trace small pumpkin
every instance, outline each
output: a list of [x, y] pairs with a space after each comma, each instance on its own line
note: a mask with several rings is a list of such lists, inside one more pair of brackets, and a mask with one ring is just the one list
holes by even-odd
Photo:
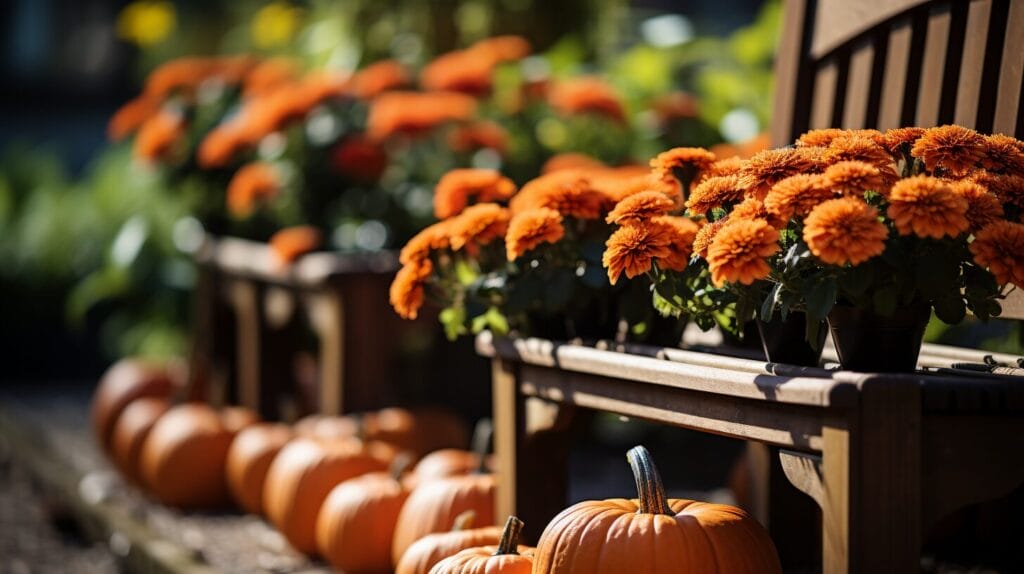
[[220, 412], [207, 405], [198, 403], [187, 403], [172, 407], [155, 424], [143, 444], [140, 460], [140, 475], [145, 486], [154, 497], [165, 504], [186, 508], [209, 508], [225, 506], [229, 502], [225, 475], [225, 467], [227, 452], [235, 433], [245, 425], [257, 418], [251, 411], [236, 407]]
[[321, 555], [339, 570], [352, 574], [370, 573], [390, 571], [392, 566], [391, 545], [398, 515], [410, 492], [399, 479], [410, 461], [410, 457], [398, 457], [389, 472], [371, 473], [340, 483], [331, 490], [320, 509], [316, 525], [317, 546]]
[[254, 514], [260, 514], [262, 510], [263, 487], [270, 464], [279, 451], [293, 438], [292, 428], [287, 425], [279, 423], [258, 423], [240, 431], [231, 443], [226, 460], [226, 478], [229, 491], [233, 499], [242, 509]]
[[406, 550], [416, 541], [425, 535], [448, 530], [458, 515], [469, 510], [474, 511], [478, 519], [485, 524], [493, 524], [496, 483], [496, 477], [491, 474], [472, 474], [468, 475], [449, 477], [424, 482], [414, 489], [404, 505], [399, 516], [392, 546], [393, 561], [397, 564]]
[[360, 418], [353, 416], [341, 416], [314, 414], [299, 419], [294, 425], [294, 435], [299, 436], [326, 439], [357, 438], [360, 436]]
[[498, 544], [503, 530], [496, 526], [488, 526], [480, 528], [472, 528], [476, 512], [467, 511], [457, 517], [451, 531], [429, 534], [414, 542], [403, 554], [395, 568], [395, 574], [427, 574], [436, 563], [465, 549]]
[[139, 463], [143, 444], [156, 422], [172, 407], [169, 399], [158, 397], [142, 397], [128, 404], [117, 419], [113, 431], [110, 447], [112, 461], [125, 478], [132, 483], [141, 484]]
[[386, 470], [389, 462], [375, 457], [363, 443], [355, 439], [319, 440], [308, 438], [297, 438], [286, 445], [272, 461], [266, 475], [263, 491], [263, 507], [266, 517], [284, 536], [295, 549], [307, 554], [316, 554], [316, 524], [318, 513], [329, 492], [339, 483], [364, 474]]
[[766, 531], [742, 510], [731, 506], [678, 499], [667, 499], [658, 472], [648, 451], [641, 445], [630, 450], [627, 456], [633, 471], [639, 498], [581, 502], [563, 511], [548, 524], [539, 541], [534, 562], [534, 571], [538, 574], [609, 574], [627, 572], [639, 574], [669, 572], [684, 574], [698, 573], [717, 574], [772, 574], [781, 572], [781, 566], [774, 546]]
[[433, 451], [422, 458], [407, 478], [407, 483], [411, 486], [433, 479], [468, 474], [472, 472], [485, 472], [494, 470], [494, 458], [488, 455], [490, 449], [493, 432], [493, 425], [490, 419], [484, 418], [477, 422], [473, 435], [473, 451], [449, 448]]
[[418, 456], [422, 456], [430, 452], [444, 448], [468, 448], [469, 430], [462, 419], [444, 410], [431, 408], [412, 410], [401, 408], [386, 408], [381, 410], [364, 414], [363, 419], [363, 438], [367, 440], [377, 440], [395, 445], [399, 450], [411, 452]]
[[509, 516], [497, 546], [486, 546], [466, 549], [437, 563], [428, 574], [531, 574], [533, 565], [532, 553], [528, 552], [521, 554], [518, 540], [524, 523], [515, 516]]
[[102, 448], [108, 452], [116, 420], [131, 401], [144, 397], [168, 398], [178, 385], [171, 372], [162, 365], [134, 358], [125, 358], [112, 365], [102, 376], [92, 398], [91, 415], [95, 434]]

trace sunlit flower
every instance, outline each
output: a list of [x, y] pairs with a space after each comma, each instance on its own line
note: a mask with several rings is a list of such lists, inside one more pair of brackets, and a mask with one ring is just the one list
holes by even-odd
[[672, 255], [670, 244], [673, 238], [669, 235], [670, 229], [666, 224], [634, 220], [620, 227], [608, 238], [603, 256], [603, 265], [607, 268], [609, 281], [614, 285], [624, 271], [628, 279], [644, 274], [651, 269], [654, 259], [667, 258]]
[[185, 121], [181, 114], [172, 111], [162, 110], [144, 122], [141, 126], [135, 139], [133, 151], [136, 157], [149, 161], [157, 161], [167, 158], [175, 148], [185, 137]]
[[495, 170], [466, 168], [450, 170], [440, 179], [435, 189], [434, 200], [434, 210], [436, 218], [443, 219], [456, 215], [464, 210], [471, 200], [480, 203], [509, 199], [516, 191], [516, 186], [512, 181]]
[[707, 178], [694, 188], [686, 202], [687, 209], [692, 213], [703, 215], [714, 209], [721, 208], [729, 204], [741, 202], [744, 198], [745, 190], [740, 186], [738, 175], [726, 175]]
[[966, 215], [971, 231], [975, 231], [991, 223], [1003, 218], [1004, 214], [1002, 205], [997, 197], [987, 189], [975, 181], [963, 180], [951, 183], [952, 189], [966, 199], [968, 204]]
[[702, 171], [708, 169], [716, 160], [716, 156], [704, 148], [697, 148], [677, 147], [661, 153], [650, 161], [650, 165], [654, 174], [661, 179], [670, 180], [678, 179], [683, 185], [688, 185], [698, 177]]
[[929, 237], [937, 239], [947, 236], [955, 237], [968, 229], [969, 225], [966, 215], [968, 203], [963, 196], [955, 192], [948, 183], [936, 178], [927, 176], [916, 176], [900, 180], [894, 185], [889, 196], [889, 207], [887, 213], [901, 235], [913, 234], [922, 237]]
[[271, 164], [263, 162], [256, 162], [244, 166], [237, 171], [229, 183], [227, 189], [227, 204], [228, 210], [233, 216], [242, 218], [249, 216], [255, 209], [258, 204], [272, 200], [279, 194], [282, 187], [282, 182], [276, 169]]
[[886, 188], [898, 178], [893, 157], [888, 151], [871, 138], [857, 135], [845, 135], [833, 139], [829, 146], [824, 153], [823, 161], [829, 165], [846, 161], [860, 161], [874, 166], [879, 171]]
[[985, 137], [985, 151], [981, 159], [982, 167], [988, 171], [1014, 175], [1024, 176], [1024, 143], [1012, 137], [1000, 134]]
[[420, 82], [426, 90], [459, 92], [475, 96], [487, 94], [491, 89], [494, 63], [486, 55], [466, 49], [453, 51], [443, 54], [435, 58], [424, 67], [421, 73]]
[[683, 271], [687, 266], [693, 251], [693, 244], [700, 227], [696, 222], [686, 217], [665, 215], [655, 217], [650, 221], [656, 225], [665, 225], [669, 239], [669, 255], [659, 258], [658, 265], [662, 268], [675, 271]]
[[740, 172], [740, 184], [748, 194], [763, 200], [771, 188], [780, 181], [793, 175], [815, 172], [817, 164], [803, 152], [799, 149], [788, 149], [784, 148], [761, 152], [746, 161]]
[[317, 249], [322, 244], [322, 235], [316, 227], [302, 225], [290, 227], [280, 230], [270, 237], [269, 244], [271, 250], [281, 262], [288, 263], [294, 262], [300, 257]]
[[701, 178], [706, 179], [711, 177], [735, 175], [739, 175], [745, 160], [738, 156], [733, 156], [717, 160], [701, 172]]
[[826, 177], [820, 174], [797, 174], [780, 181], [774, 185], [766, 196], [763, 203], [767, 212], [781, 220], [788, 220], [794, 216], [801, 217], [805, 216], [815, 207], [821, 203], [833, 198], [835, 194], [829, 186]]
[[565, 232], [562, 222], [562, 215], [556, 210], [544, 207], [533, 208], [514, 215], [510, 221], [505, 239], [507, 259], [513, 261], [544, 243], [556, 243], [563, 237]]
[[525, 210], [543, 207], [554, 209], [562, 215], [582, 219], [599, 219], [610, 202], [606, 196], [594, 188], [585, 170], [562, 170], [538, 177], [526, 183], [509, 204], [514, 214]]
[[197, 163], [204, 168], [217, 168], [226, 166], [233, 158], [238, 151], [245, 146], [244, 136], [233, 122], [229, 122], [211, 130], [201, 142], [196, 151]]
[[131, 100], [120, 107], [110, 119], [107, 131], [109, 139], [116, 142], [128, 137], [137, 130], [147, 120], [158, 113], [161, 105], [158, 100], [143, 95]]
[[866, 191], [870, 190], [885, 194], [889, 193], [880, 171], [871, 164], [859, 161], [842, 161], [829, 166], [824, 173], [825, 185], [836, 193], [841, 195], [861, 197]]
[[476, 101], [471, 97], [464, 94], [449, 92], [431, 92], [427, 93], [391, 91], [383, 93], [372, 100], [367, 121], [367, 133], [371, 139], [380, 141], [399, 134], [410, 135], [418, 135], [446, 122], [469, 121], [476, 113]]
[[805, 219], [803, 237], [811, 252], [824, 263], [841, 266], [848, 264], [857, 265], [884, 252], [888, 231], [879, 218], [877, 209], [854, 197], [844, 197], [826, 201], [815, 207]]
[[544, 175], [557, 171], [569, 169], [604, 167], [603, 163], [597, 159], [582, 153], [568, 152], [554, 155], [545, 162], [541, 169], [541, 174]]
[[164, 100], [173, 93], [182, 92], [189, 94], [203, 81], [213, 73], [215, 69], [214, 60], [207, 58], [188, 57], [171, 60], [160, 65], [148, 75], [143, 90], [144, 96], [158, 100]]
[[663, 193], [656, 191], [643, 191], [629, 196], [617, 203], [605, 220], [609, 223], [622, 224], [631, 220], [645, 220], [655, 216], [667, 214], [676, 207], [675, 203]]
[[713, 283], [717, 286], [721, 286], [728, 282], [736, 282], [747, 285], [769, 276], [771, 270], [766, 259], [780, 250], [778, 231], [763, 220], [755, 219], [738, 219], [729, 222], [718, 231], [707, 251], [707, 260]]
[[880, 140], [875, 141], [880, 145], [894, 157], [905, 156], [909, 156], [911, 150], [914, 144], [926, 131], [924, 128], [916, 127], [891, 128], [885, 132]]
[[548, 94], [548, 101], [554, 109], [565, 115], [593, 114], [607, 117], [618, 122], [625, 122], [625, 110], [619, 95], [611, 86], [601, 79], [594, 77], [579, 77], [561, 81], [552, 86]]
[[1000, 285], [1013, 284], [1020, 288], [1024, 288], [1024, 224], [1005, 221], [997, 221], [981, 229], [975, 236], [969, 247], [975, 262], [980, 266], [989, 270]]
[[458, 251], [469, 245], [485, 245], [506, 234], [511, 215], [507, 209], [495, 203], [480, 203], [468, 207], [456, 218], [451, 221], [451, 249]]
[[390, 287], [389, 294], [390, 303], [399, 316], [405, 319], [416, 319], [419, 311], [424, 302], [424, 284], [433, 271], [433, 263], [428, 259], [418, 259], [403, 266], [397, 273]]
[[299, 62], [289, 58], [278, 57], [265, 60], [256, 65], [244, 78], [243, 87], [243, 95], [247, 98], [263, 95], [284, 85], [298, 81], [301, 74]]
[[394, 60], [381, 60], [365, 67], [354, 74], [349, 85], [350, 92], [357, 98], [369, 100], [384, 92], [401, 88], [410, 85], [410, 75], [405, 66]]
[[412, 237], [400, 251], [399, 260], [402, 264], [407, 265], [411, 263], [428, 259], [433, 251], [448, 249], [451, 245], [451, 220], [449, 219], [428, 226]]
[[1015, 175], [1003, 175], [995, 174], [983, 171], [973, 173], [970, 179], [983, 186], [997, 197], [1004, 206], [1014, 206], [1024, 211], [1024, 177]]
[[456, 152], [469, 152], [485, 148], [492, 149], [503, 155], [507, 147], [508, 134], [499, 124], [489, 121], [477, 121], [456, 126], [450, 133], [448, 139], [449, 146]]
[[693, 253], [701, 257], [706, 259], [708, 250], [716, 235], [728, 222], [729, 216], [704, 225], [698, 230], [694, 238], [693, 247]]
[[928, 129], [916, 142], [911, 151], [914, 157], [922, 160], [930, 172], [940, 171], [944, 174], [960, 177], [967, 175], [981, 160], [986, 150], [985, 138], [972, 129], [954, 125], [947, 125]]
[[361, 183], [372, 183], [378, 181], [388, 164], [388, 157], [386, 152], [379, 144], [359, 135], [352, 135], [344, 139], [335, 146], [331, 152], [331, 164], [339, 172]]

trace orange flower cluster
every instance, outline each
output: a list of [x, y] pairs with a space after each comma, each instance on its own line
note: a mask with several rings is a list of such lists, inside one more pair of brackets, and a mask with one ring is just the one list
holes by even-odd
[[836, 265], [857, 265], [883, 252], [888, 234], [888, 230], [878, 218], [878, 211], [860, 199], [853, 197], [844, 197], [826, 201], [815, 207], [806, 218], [803, 237], [811, 252], [824, 263]]
[[559, 113], [569, 116], [584, 114], [593, 114], [606, 117], [618, 122], [625, 122], [626, 114], [624, 106], [618, 93], [605, 81], [596, 77], [580, 77], [555, 83], [551, 88], [548, 94], [548, 102]]
[[435, 216], [440, 219], [445, 219], [461, 213], [472, 200], [478, 203], [506, 200], [515, 194], [516, 186], [511, 180], [503, 176], [495, 169], [453, 169], [442, 177], [435, 188], [434, 203]]
[[505, 239], [507, 259], [513, 261], [544, 243], [556, 243], [564, 236], [565, 230], [562, 224], [562, 215], [556, 210], [545, 207], [536, 207], [515, 214], [510, 221]]
[[602, 261], [608, 272], [609, 282], [616, 284], [623, 271], [629, 279], [649, 272], [655, 260], [671, 257], [670, 245], [671, 239], [668, 233], [668, 226], [645, 220], [633, 220], [628, 224], [618, 228], [608, 239]]
[[243, 82], [242, 92], [245, 98], [260, 97], [280, 87], [297, 81], [301, 74], [300, 63], [290, 58], [277, 57], [268, 59], [257, 64], [245, 78]]
[[390, 303], [397, 313], [404, 319], [416, 319], [419, 311], [424, 302], [424, 287], [433, 270], [433, 264], [428, 258], [404, 265], [398, 272], [390, 287], [389, 294]]
[[862, 197], [866, 191], [887, 191], [881, 172], [877, 167], [862, 161], [840, 161], [825, 168], [824, 175], [826, 185], [838, 194], [847, 196]]
[[532, 49], [526, 40], [518, 36], [500, 36], [483, 40], [466, 49], [449, 52], [434, 59], [422, 71], [420, 80], [425, 89], [437, 91], [453, 91], [478, 96], [491, 92], [493, 71], [498, 65], [504, 62], [519, 60], [529, 55]]
[[300, 257], [317, 249], [322, 244], [322, 236], [319, 230], [311, 226], [295, 226], [280, 230], [270, 238], [269, 243], [271, 250], [278, 258], [282, 262], [287, 264], [295, 261]]
[[814, 159], [802, 148], [795, 149], [777, 149], [760, 152], [745, 162], [740, 171], [739, 183], [747, 194], [763, 200], [773, 186], [781, 180], [794, 175], [815, 172], [818, 166]]
[[747, 285], [768, 277], [771, 269], [766, 259], [780, 250], [778, 231], [765, 221], [758, 219], [737, 219], [728, 223], [719, 229], [707, 251], [707, 260], [713, 283], [717, 286], [722, 286], [727, 282], [736, 282]]
[[970, 250], [976, 263], [982, 267], [988, 269], [995, 277], [997, 282], [1002, 285], [1011, 284], [1015, 285], [1019, 288], [1024, 288], [1024, 224], [1002, 220], [989, 224], [978, 232], [970, 245]]
[[454, 92], [431, 92], [427, 93], [392, 91], [380, 95], [372, 100], [367, 121], [367, 134], [371, 139], [380, 141], [399, 135], [419, 135], [447, 122], [462, 122], [471, 120], [476, 113], [477, 105], [475, 100], [467, 95]]
[[149, 161], [158, 161], [166, 158], [173, 153], [175, 146], [185, 138], [185, 122], [181, 114], [170, 110], [162, 110], [143, 123], [135, 140], [133, 150], [136, 157]]
[[940, 179], [928, 176], [916, 176], [901, 180], [893, 186], [889, 196], [889, 207], [887, 213], [901, 235], [913, 234], [919, 237], [928, 237], [939, 239], [945, 236], [955, 237], [969, 229], [969, 223], [967, 217], [968, 202], [963, 196], [955, 192], [951, 185]]
[[959, 177], [967, 175], [980, 161], [985, 152], [985, 138], [973, 130], [955, 125], [949, 125], [926, 130], [914, 144], [911, 151], [913, 157], [922, 160], [929, 171]]
[[659, 191], [643, 191], [627, 197], [618, 202], [606, 218], [607, 223], [623, 224], [632, 221], [649, 219], [653, 217], [667, 214], [676, 207], [675, 202]]
[[469, 152], [485, 148], [493, 149], [504, 156], [507, 148], [508, 133], [499, 124], [489, 121], [475, 121], [470, 123], [459, 125], [449, 133], [448, 143], [452, 150], [459, 152]]
[[369, 65], [355, 73], [352, 77], [349, 87], [350, 93], [360, 99], [369, 100], [385, 92], [402, 88], [408, 86], [411, 80], [409, 72], [405, 66], [395, 60], [383, 60]]
[[229, 183], [227, 190], [227, 205], [229, 213], [236, 217], [243, 218], [249, 216], [256, 208], [259, 203], [269, 201], [277, 197], [282, 187], [282, 183], [277, 171], [270, 163], [258, 162], [249, 164], [240, 168]]
[[457, 251], [467, 247], [472, 252], [479, 246], [486, 245], [505, 235], [508, 229], [511, 215], [507, 209], [495, 203], [480, 203], [467, 208], [457, 217], [451, 221], [451, 248]]
[[587, 220], [599, 219], [610, 202], [608, 197], [592, 185], [590, 173], [586, 170], [562, 170], [543, 175], [525, 184], [518, 195], [514, 196], [510, 204], [512, 211], [517, 214], [521, 212], [538, 208], [549, 208], [564, 216]]
[[766, 212], [784, 222], [795, 216], [801, 217], [805, 216], [816, 206], [834, 197], [834, 191], [825, 175], [818, 174], [797, 174], [786, 178], [775, 184], [765, 197], [763, 202]]
[[991, 223], [1003, 219], [1004, 215], [1003, 207], [998, 198], [981, 185], [971, 180], [962, 180], [952, 184], [952, 189], [966, 199], [967, 203], [966, 217], [969, 223], [969, 231], [977, 231]]
[[740, 185], [739, 176], [733, 174], [708, 177], [695, 187], [686, 202], [686, 206], [693, 214], [704, 215], [715, 209], [723, 208], [730, 204], [738, 203], [745, 198], [745, 189]]

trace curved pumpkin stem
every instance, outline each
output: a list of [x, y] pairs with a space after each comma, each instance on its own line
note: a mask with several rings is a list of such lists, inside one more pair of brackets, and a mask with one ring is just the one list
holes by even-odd
[[455, 517], [452, 528], [452, 531], [462, 531], [471, 529], [476, 519], [476, 512], [472, 510], [468, 510], [461, 513]]
[[638, 513], [647, 514], [664, 514], [671, 515], [672, 511], [668, 504], [666, 494], [658, 471], [648, 450], [642, 446], [636, 446], [627, 452], [627, 458], [632, 469], [638, 492], [639, 504]]
[[487, 474], [487, 457], [490, 451], [491, 442], [493, 433], [493, 424], [490, 418], [483, 418], [478, 421], [474, 429], [473, 438], [473, 452], [477, 455], [478, 459], [477, 474]]
[[410, 469], [414, 461], [415, 457], [410, 451], [400, 451], [395, 457], [389, 466], [388, 472], [395, 481], [399, 480], [406, 471]]
[[494, 553], [493, 556], [508, 555], [518, 555], [517, 550], [521, 531], [524, 526], [524, 522], [515, 516], [509, 516], [504, 527], [497, 549]]

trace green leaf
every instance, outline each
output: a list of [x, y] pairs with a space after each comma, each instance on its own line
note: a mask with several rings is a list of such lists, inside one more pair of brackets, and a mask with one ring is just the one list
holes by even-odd
[[451, 306], [441, 310], [439, 314], [439, 320], [444, 327], [445, 334], [449, 340], [456, 340], [459, 336], [467, 333], [465, 322], [466, 317], [464, 308], [460, 306]]
[[765, 298], [760, 311], [760, 318], [765, 321], [770, 321], [779, 298], [780, 290], [782, 286], [780, 283], [775, 283]]
[[812, 285], [810, 292], [805, 294], [807, 307], [806, 311], [809, 316], [817, 320], [824, 320], [830, 312], [836, 301], [838, 290], [836, 279], [831, 277]]

